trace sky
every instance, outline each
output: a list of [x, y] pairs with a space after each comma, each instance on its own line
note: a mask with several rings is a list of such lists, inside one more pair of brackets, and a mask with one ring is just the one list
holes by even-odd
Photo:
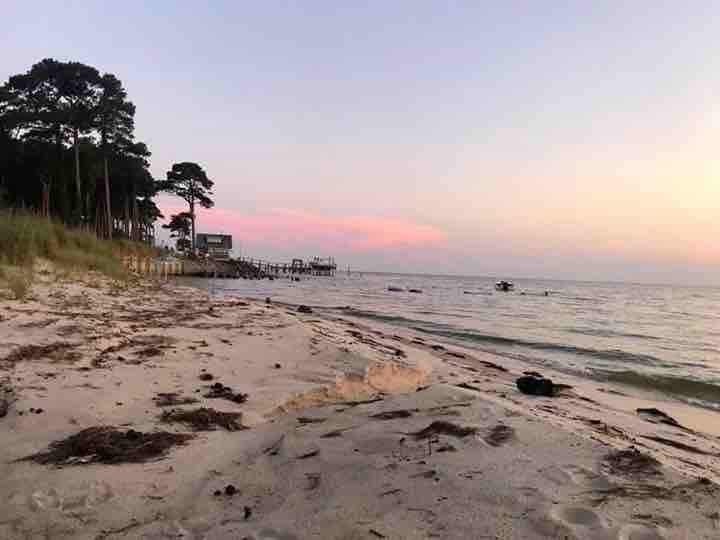
[[[279, 261], [333, 254], [343, 269], [594, 280], [720, 284], [720, 3], [711, 1], [499, 2], [380, 1], [214, 2], [35, 2], [4, 0], [0, 5], [0, 80], [25, 70], [44, 57], [80, 61], [119, 76], [137, 107], [136, 134], [153, 151], [151, 171], [160, 179], [175, 161], [200, 163], [214, 182], [215, 209], [198, 213], [198, 231], [233, 233], [237, 253]], [[166, 214], [183, 210], [181, 201], [164, 195], [159, 202]]]

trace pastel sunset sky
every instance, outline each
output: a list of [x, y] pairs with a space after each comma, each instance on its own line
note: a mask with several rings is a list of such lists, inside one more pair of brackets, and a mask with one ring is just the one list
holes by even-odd
[[[24, 71], [44, 57], [82, 61], [119, 76], [137, 106], [136, 133], [152, 149], [152, 173], [161, 179], [174, 161], [198, 161], [215, 182], [216, 208], [199, 214], [198, 231], [232, 233], [243, 254], [277, 260], [328, 254], [356, 269], [528, 277], [720, 284], [720, 3], [709, 1], [499, 2], [379, 1], [215, 2], [33, 2], [8, 0], [0, 4], [0, 79]], [[182, 210], [180, 200], [160, 197], [165, 213]]]

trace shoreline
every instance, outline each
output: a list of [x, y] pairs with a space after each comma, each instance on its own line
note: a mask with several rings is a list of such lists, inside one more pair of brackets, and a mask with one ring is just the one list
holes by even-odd
[[[142, 281], [124, 290], [99, 277], [59, 283], [46, 274], [27, 302], [4, 301], [0, 322], [7, 338], [0, 351], [0, 375], [10, 406], [0, 425], [3, 447], [0, 468], [5, 481], [0, 489], [0, 537], [31, 538], [50, 530], [55, 538], [165, 538], [174, 534], [189, 538], [313, 538], [458, 538], [487, 533], [499, 538], [556, 538], [560, 535], [603, 538], [711, 538], [719, 524], [713, 500], [720, 493], [717, 433], [701, 433], [706, 419], [664, 403], [630, 396], [617, 384], [598, 383], [544, 370], [542, 374], [574, 387], [562, 396], [544, 398], [520, 394], [513, 381], [529, 368], [518, 361], [464, 348], [384, 324], [322, 313], [299, 314], [292, 306], [226, 295], [212, 298], [199, 289]], [[47, 449], [50, 444], [87, 428], [112, 425], [140, 432], [191, 433], [193, 439], [150, 461], [110, 465], [72, 460], [57, 466], [15, 461]], [[198, 431], [159, 419], [167, 408], [158, 406], [157, 395], [173, 393], [198, 401], [174, 409], [210, 408], [238, 413], [242, 430]], [[658, 464], [641, 471], [614, 466], [618, 451], [644, 456]], [[416, 435], [443, 422], [474, 430], [470, 437], [437, 432], [428, 438]], [[672, 426], [634, 412], [637, 407], [659, 407], [685, 427]], [[238, 496], [213, 495], [229, 485], [237, 486]]]

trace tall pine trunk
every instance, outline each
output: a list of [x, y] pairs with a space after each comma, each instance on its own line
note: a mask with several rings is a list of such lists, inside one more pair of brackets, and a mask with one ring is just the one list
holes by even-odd
[[107, 232], [108, 238], [112, 238], [113, 228], [111, 207], [110, 198], [110, 188], [108, 166], [108, 161], [107, 154], [105, 151], [104, 158], [104, 176], [105, 198], [105, 204], [107, 228]]
[[79, 134], [77, 128], [73, 132], [74, 153], [75, 167], [75, 177], [77, 206], [76, 215], [77, 225], [81, 222], [82, 218], [83, 198], [82, 200], [80, 173], [79, 144]]
[[191, 251], [194, 256], [195, 252], [195, 224], [194, 199], [189, 202], [190, 213], [191, 225]]

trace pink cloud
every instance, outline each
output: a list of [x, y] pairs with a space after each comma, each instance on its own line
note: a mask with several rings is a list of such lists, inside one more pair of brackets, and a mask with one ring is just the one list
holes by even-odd
[[[318, 214], [302, 209], [277, 208], [261, 214], [244, 214], [230, 209], [215, 208], [208, 210], [201, 209], [197, 213], [197, 232], [220, 232], [229, 233], [242, 242], [251, 242], [256, 245], [264, 244], [276, 248], [292, 248], [298, 245], [311, 246], [339, 251], [351, 250], [371, 250], [429, 245], [442, 243], [445, 239], [445, 234], [435, 227], [395, 218], [365, 215], [353, 215], [343, 216]], [[163, 205], [162, 210], [166, 217], [187, 210], [179, 206]]]

